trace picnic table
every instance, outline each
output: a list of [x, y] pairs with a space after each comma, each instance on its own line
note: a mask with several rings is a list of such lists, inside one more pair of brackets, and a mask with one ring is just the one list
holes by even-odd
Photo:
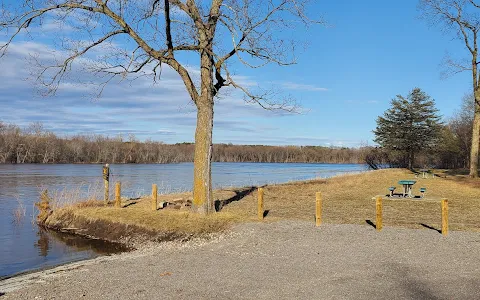
[[417, 182], [413, 180], [401, 180], [397, 182], [399, 183], [397, 184], [403, 185], [404, 190], [403, 193], [403, 197], [407, 197], [411, 198], [412, 196], [412, 186]]
[[428, 173], [430, 173], [430, 169], [420, 169], [422, 170], [418, 170], [422, 173], [422, 178], [428, 178]]

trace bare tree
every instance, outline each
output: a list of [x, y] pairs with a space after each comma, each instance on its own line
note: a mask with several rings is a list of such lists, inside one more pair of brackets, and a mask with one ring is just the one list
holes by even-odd
[[[267, 109], [279, 109], [294, 110], [296, 106], [287, 98], [279, 98], [269, 91], [263, 92], [254, 91], [238, 82], [229, 70], [229, 61], [233, 58], [250, 68], [257, 68], [267, 64], [289, 65], [295, 63], [295, 40], [286, 37], [285, 30], [294, 30], [323, 22], [306, 17], [308, 0], [214, 0], [210, 1], [180, 0], [145, 0], [139, 1], [117, 0], [23, 0], [9, 6], [5, 3], [1, 11], [0, 28], [9, 34], [10, 39], [0, 47], [3, 56], [14, 39], [34, 26], [46, 22], [54, 22], [61, 25], [59, 31], [66, 27], [74, 28], [76, 33], [59, 42], [67, 56], [47, 66], [38, 58], [40, 69], [38, 79], [47, 89], [47, 93], [54, 93], [68, 71], [74, 69], [74, 62], [80, 59], [82, 64], [88, 65], [88, 70], [101, 77], [100, 93], [106, 84], [116, 77], [124, 78], [129, 74], [153, 76], [154, 81], [158, 79], [163, 66], [168, 66], [179, 74], [197, 110], [197, 123], [195, 137], [194, 180], [194, 209], [199, 212], [208, 213], [214, 210], [211, 185], [212, 131], [213, 127], [214, 99], [223, 87], [233, 87], [243, 92], [246, 100], [256, 103]], [[191, 69], [180, 60], [181, 52], [195, 53], [199, 59], [200, 69], [200, 84], [196, 83]], [[106, 55], [94, 61], [88, 55], [94, 48], [103, 48]]]
[[447, 126], [458, 141], [459, 151], [456, 155], [458, 160], [463, 162], [462, 168], [467, 168], [469, 164], [469, 158], [471, 150], [472, 140], [472, 127], [474, 116], [474, 109], [475, 103], [473, 94], [469, 93], [462, 98], [462, 105], [454, 114], [449, 120]]
[[480, 28], [480, 3], [473, 0], [420, 0], [420, 8], [425, 18], [433, 25], [443, 25], [446, 31], [455, 33], [458, 38], [464, 43], [470, 55], [469, 62], [458, 61], [450, 57], [446, 59], [447, 71], [447, 75], [467, 71], [471, 72], [472, 78], [472, 90], [474, 101], [474, 111], [470, 158], [470, 177], [478, 177], [478, 168], [480, 137], [480, 75], [478, 71], [478, 36]]

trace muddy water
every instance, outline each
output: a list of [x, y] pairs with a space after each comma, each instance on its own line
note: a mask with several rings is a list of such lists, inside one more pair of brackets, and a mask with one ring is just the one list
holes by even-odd
[[[102, 165], [0, 165], [0, 279], [19, 273], [118, 252], [127, 250], [118, 245], [42, 230], [34, 223], [36, 212], [33, 203], [38, 201], [40, 192], [45, 189], [66, 201], [95, 196], [99, 199], [103, 198], [101, 177]], [[243, 186], [285, 182], [331, 176], [349, 172], [360, 172], [366, 169], [364, 165], [314, 164], [276, 164], [254, 163], [214, 163], [212, 175], [215, 187]], [[111, 182], [122, 181], [122, 195], [133, 197], [149, 194], [152, 183], [158, 183], [160, 193], [170, 193], [190, 190], [193, 179], [193, 166], [190, 162], [180, 164], [148, 165], [111, 165]]]

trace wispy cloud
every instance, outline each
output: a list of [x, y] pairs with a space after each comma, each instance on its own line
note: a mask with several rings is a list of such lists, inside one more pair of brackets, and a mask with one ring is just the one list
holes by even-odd
[[281, 86], [286, 89], [293, 90], [311, 91], [314, 92], [322, 92], [329, 91], [329, 89], [322, 87], [317, 86], [309, 84], [303, 84], [292, 82], [280, 82]]

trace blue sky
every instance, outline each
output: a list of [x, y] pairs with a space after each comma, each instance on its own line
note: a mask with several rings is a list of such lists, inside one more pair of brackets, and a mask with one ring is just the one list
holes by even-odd
[[[443, 34], [439, 28], [431, 28], [419, 16], [416, 0], [394, 1], [375, 0], [363, 1], [332, 0], [328, 1], [312, 1], [310, 16], [323, 16], [330, 26], [316, 26], [293, 33], [309, 46], [297, 54], [298, 64], [287, 67], [269, 66], [253, 70], [233, 64], [238, 78], [250, 85], [274, 86], [286, 94], [293, 95], [302, 106], [303, 114], [265, 111], [257, 106], [243, 103], [240, 93], [234, 91], [223, 96], [215, 106], [214, 143], [289, 145], [312, 145], [355, 146], [372, 143], [376, 117], [388, 109], [390, 100], [398, 94], [406, 94], [415, 87], [420, 87], [435, 99], [440, 112], [446, 119], [460, 107], [462, 96], [470, 91], [471, 81], [469, 73], [458, 74], [447, 79], [441, 79], [442, 61], [447, 52], [456, 58], [468, 57], [464, 45], [451, 34]], [[55, 47], [52, 42], [59, 27], [44, 24], [41, 31], [32, 33], [33, 39], [22, 36], [10, 47], [9, 56], [0, 59], [0, 120], [26, 126], [31, 122], [40, 121], [50, 130], [62, 135], [87, 134], [127, 135], [132, 132], [140, 140], [151, 139], [171, 143], [193, 141], [195, 126], [195, 111], [179, 78], [173, 71], [165, 69], [159, 84], [155, 85], [149, 79], [110, 84], [100, 99], [94, 100], [88, 97], [89, 87], [71, 83], [67, 79], [54, 97], [41, 97], [35, 92], [31, 78], [32, 67], [29, 55], [40, 52], [39, 57], [48, 56]], [[199, 72], [194, 58], [188, 56], [188, 62], [193, 73]], [[0, 35], [0, 40], [5, 41], [5, 36]]]

